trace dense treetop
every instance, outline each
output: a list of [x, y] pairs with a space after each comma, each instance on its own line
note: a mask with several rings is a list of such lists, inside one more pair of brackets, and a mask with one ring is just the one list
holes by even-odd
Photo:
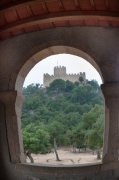
[[49, 87], [44, 88], [39, 84], [32, 84], [28, 86], [23, 88], [23, 94], [25, 97], [25, 101], [23, 105], [22, 112], [22, 124], [24, 144], [24, 148], [29, 151], [35, 153], [45, 153], [50, 152], [51, 148], [53, 144], [53, 138], [56, 138], [57, 144], [60, 146], [64, 146], [71, 145], [75, 141], [77, 145], [81, 145], [86, 144], [92, 148], [96, 146], [102, 148], [103, 138], [104, 111], [103, 108], [103, 101], [102, 97], [98, 83], [94, 80], [88, 81], [86, 86], [84, 86], [78, 82], [73, 83], [69, 81], [65, 81], [61, 79], [56, 79], [51, 83]]

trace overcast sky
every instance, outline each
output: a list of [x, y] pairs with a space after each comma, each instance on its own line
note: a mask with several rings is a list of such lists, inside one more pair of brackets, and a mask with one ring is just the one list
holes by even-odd
[[50, 56], [44, 59], [40, 62], [35, 65], [29, 73], [26, 78], [24, 83], [24, 87], [25, 87], [33, 83], [36, 83], [43, 84], [43, 74], [45, 73], [49, 73], [47, 74], [53, 75], [54, 74], [53, 70], [55, 66], [65, 66], [66, 68], [67, 74], [71, 73], [75, 73], [84, 72], [86, 73], [86, 79], [90, 80], [94, 79], [98, 81], [99, 84], [103, 83], [102, 82], [101, 78], [99, 74], [95, 68], [89, 63], [85, 60], [77, 56], [66, 54], [58, 54], [60, 55], [56, 55]]

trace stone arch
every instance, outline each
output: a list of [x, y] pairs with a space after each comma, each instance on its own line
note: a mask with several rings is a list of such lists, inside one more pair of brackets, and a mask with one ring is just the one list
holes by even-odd
[[31, 69], [39, 62], [45, 58], [49, 56], [63, 53], [68, 54], [75, 55], [81, 57], [87, 61], [97, 70], [101, 77], [103, 83], [104, 81], [103, 76], [100, 68], [96, 62], [92, 57], [96, 57], [97, 60], [97, 58], [91, 51], [87, 52], [85, 52], [75, 47], [62, 45], [58, 45], [54, 46], [50, 46], [46, 48], [46, 47], [41, 50], [38, 50], [42, 48], [38, 47], [37, 47], [33, 49], [20, 61], [19, 62], [14, 69], [11, 76], [9, 83], [9, 90], [15, 90], [19, 92], [20, 94], [22, 91], [22, 89], [25, 78]]
[[86, 52], [86, 47], [84, 47], [79, 44], [74, 43], [74, 42], [69, 46], [70, 45], [65, 45], [65, 42], [49, 42], [51, 43], [46, 43], [36, 47], [30, 50], [15, 66], [13, 70], [10, 78], [8, 91], [5, 95], [9, 97], [8, 100], [10, 101], [5, 104], [13, 103], [13, 106], [10, 106], [10, 111], [8, 108], [8, 112], [5, 113], [11, 112], [9, 115], [8, 122], [10, 118], [11, 120], [12, 118], [12, 123], [8, 123], [7, 125], [7, 129], [11, 129], [12, 137], [13, 135], [12, 142], [11, 144], [11, 139], [10, 137], [9, 149], [11, 158], [11, 162], [15, 163], [24, 162], [25, 162], [25, 158], [24, 154], [22, 137], [21, 132], [21, 120], [20, 122], [21, 116], [21, 109], [24, 99], [23, 95], [22, 94], [22, 89], [25, 78], [31, 69], [39, 62], [45, 58], [49, 56], [58, 54], [62, 53], [75, 55], [83, 58], [89, 62], [99, 73], [103, 82], [103, 76], [101, 71], [100, 68], [96, 62], [100, 62], [100, 59], [88, 48]]

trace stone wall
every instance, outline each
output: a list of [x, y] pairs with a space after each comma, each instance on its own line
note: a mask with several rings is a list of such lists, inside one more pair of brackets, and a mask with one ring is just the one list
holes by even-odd
[[[16, 116], [14, 113], [18, 111], [12, 111], [11, 112], [12, 108], [17, 108], [13, 100], [10, 100], [3, 93], [10, 93], [10, 94], [16, 90], [21, 92], [21, 85], [23, 85], [24, 80], [31, 68], [36, 65], [36, 63], [45, 58], [53, 54], [66, 53], [75, 55], [80, 56], [89, 61], [93, 66], [98, 65], [100, 69], [105, 83], [109, 83], [113, 84], [119, 82], [119, 28], [87, 27], [62, 27], [54, 29], [39, 31], [17, 36], [0, 42], [0, 91], [1, 95], [0, 106], [0, 170], [0, 180], [59, 180], [119, 180], [119, 169], [118, 171], [119, 164], [118, 162], [108, 158], [108, 153], [111, 157], [113, 151], [115, 155], [115, 146], [119, 147], [117, 142], [118, 134], [117, 133], [114, 128], [119, 126], [119, 122], [117, 125], [118, 117], [118, 103], [114, 103], [117, 99], [117, 95], [114, 95], [113, 100], [113, 104], [111, 101], [112, 97], [108, 93], [107, 96], [108, 98], [106, 102], [107, 111], [112, 110], [110, 114], [110, 111], [106, 116], [107, 118], [105, 128], [107, 126], [105, 139], [108, 143], [105, 149], [106, 164], [104, 161], [102, 165], [89, 164], [87, 167], [81, 165], [67, 166], [62, 166], [57, 167], [53, 166], [45, 166], [38, 164], [36, 165], [15, 163], [11, 162], [10, 151], [9, 144], [14, 147], [14, 143], [12, 143], [12, 138], [10, 142], [8, 141], [9, 137], [9, 133], [11, 133], [12, 129], [8, 129], [8, 126], [12, 126], [13, 130], [13, 140], [17, 140], [17, 136], [15, 136], [16, 127], [14, 123], [16, 120]], [[3, 97], [9, 100], [10, 103], [6, 105], [3, 101]], [[112, 94], [119, 91], [114, 89], [112, 92]], [[22, 68], [27, 62], [27, 68]], [[109, 134], [112, 127], [113, 133]], [[16, 153], [19, 159], [20, 154]], [[36, 54], [41, 51], [43, 53]], [[110, 159], [110, 163], [106, 161]], [[113, 143], [111, 145], [111, 139]], [[110, 86], [108, 89], [111, 90]], [[114, 108], [111, 107], [114, 105]]]
[[84, 71], [83, 73], [81, 72], [77, 74], [67, 74], [66, 71], [66, 67], [62, 66], [57, 67], [59, 66], [55, 67], [54, 68], [54, 75], [49, 75], [48, 73], [44, 74], [43, 85], [43, 87], [48, 87], [50, 84], [52, 82], [56, 79], [61, 79], [65, 81], [68, 80], [74, 83], [74, 82], [78, 81], [79, 83], [79, 77], [83, 77], [83, 81], [84, 79], [83, 83], [85, 86], [86, 82], [86, 76]]

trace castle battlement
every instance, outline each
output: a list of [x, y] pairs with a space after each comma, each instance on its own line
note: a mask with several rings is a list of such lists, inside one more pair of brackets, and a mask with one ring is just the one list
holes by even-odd
[[55, 66], [54, 69], [59, 69], [62, 68], [60, 69], [64, 68], [66, 69], [66, 67], [65, 66]]
[[55, 67], [54, 68], [54, 75], [50, 75], [47, 73], [44, 74], [44, 80], [43, 85], [44, 87], [48, 87], [50, 84], [52, 82], [56, 79], [61, 79], [65, 81], [68, 80], [74, 83], [74, 82], [78, 81], [79, 83], [79, 77], [83, 77], [84, 81], [83, 82], [84, 86], [86, 83], [86, 77], [85, 72], [81, 72], [76, 74], [77, 73], [72, 74], [74, 73], [67, 74], [66, 71], [66, 67], [62, 66], [57, 66]]

